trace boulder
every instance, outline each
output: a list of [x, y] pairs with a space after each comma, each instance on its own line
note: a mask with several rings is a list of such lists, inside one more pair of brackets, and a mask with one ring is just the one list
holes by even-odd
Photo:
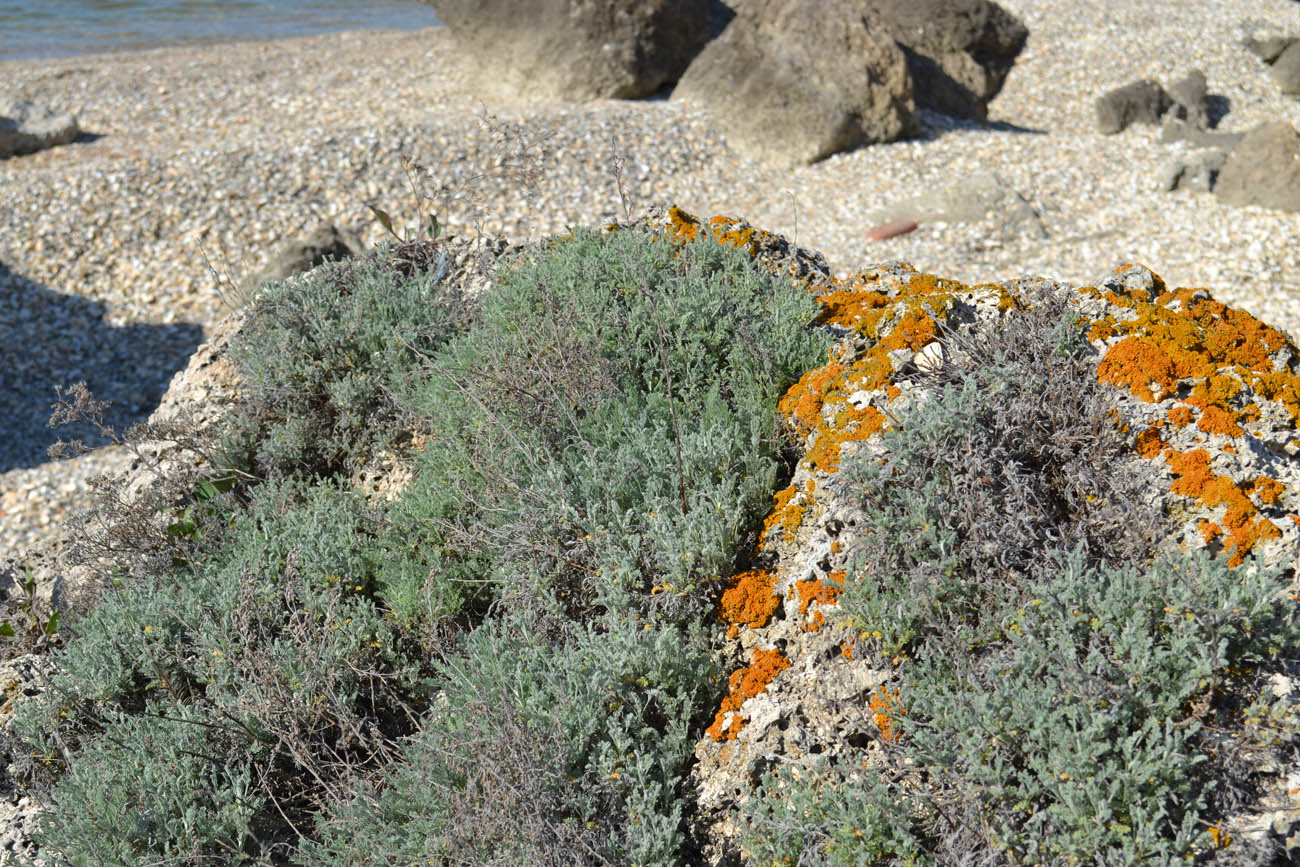
[[1028, 30], [1020, 20], [991, 0], [871, 0], [861, 6], [870, 28], [886, 33], [898, 43], [906, 55], [916, 104], [948, 115], [986, 120], [988, 102], [998, 93], [1028, 37]]
[[706, 46], [686, 72], [672, 95], [706, 105], [736, 152], [781, 168], [792, 168], [859, 146], [898, 139], [914, 129], [911, 81], [903, 51], [889, 37], [869, 27], [852, 0], [747, 0], [721, 35]]
[[1207, 79], [1200, 69], [1194, 69], [1181, 79], [1170, 86], [1168, 93], [1173, 102], [1170, 114], [1198, 129], [1207, 129], [1210, 125]]
[[1300, 39], [1290, 43], [1273, 62], [1269, 74], [1277, 84], [1282, 92], [1288, 95], [1300, 97]]
[[1257, 127], [1246, 134], [1239, 145], [1230, 153], [1219, 175], [1214, 192], [1223, 202], [1234, 205], [1254, 205], [1283, 211], [1300, 212], [1300, 134], [1287, 122], [1275, 122]]
[[712, 20], [709, 0], [429, 0], [452, 33], [468, 70], [471, 87], [488, 99], [505, 102], [546, 99], [581, 101], [603, 98], [636, 98], [648, 96], [676, 80], [709, 38]]
[[1134, 123], [1156, 124], [1174, 103], [1169, 94], [1154, 80], [1144, 79], [1129, 84], [1106, 93], [1096, 100], [1097, 125], [1098, 131], [1104, 134], [1118, 133]]
[[13, 101], [0, 98], [0, 158], [26, 154], [71, 142], [81, 133], [75, 116], [57, 111], [50, 106], [29, 101]]

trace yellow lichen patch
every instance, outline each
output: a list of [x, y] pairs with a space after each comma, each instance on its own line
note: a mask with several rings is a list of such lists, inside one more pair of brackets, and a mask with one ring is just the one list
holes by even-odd
[[1194, 422], [1194, 415], [1189, 407], [1181, 405], [1172, 408], [1168, 413], [1167, 417], [1170, 422], [1180, 427], [1183, 427]]
[[765, 625], [781, 603], [774, 591], [774, 574], [767, 570], [748, 570], [734, 575], [723, 592], [719, 605], [719, 618], [726, 623], [747, 625], [753, 628], [759, 628]]
[[891, 692], [888, 688], [883, 687], [874, 691], [870, 699], [870, 704], [875, 722], [881, 734], [882, 740], [891, 743], [897, 743], [901, 737], [901, 732], [895, 731], [893, 727], [896, 719], [904, 714], [906, 710], [899, 701], [900, 690], [895, 689]]
[[778, 649], [766, 650], [759, 649], [754, 651], [754, 658], [750, 665], [733, 673], [729, 680], [729, 693], [723, 700], [713, 722], [705, 733], [716, 742], [735, 739], [745, 723], [744, 719], [734, 715], [746, 700], [762, 693], [779, 673], [789, 667], [790, 663]]
[[[798, 491], [792, 484], [774, 495], [774, 507], [764, 520], [763, 529], [758, 545], [759, 550], [763, 549], [771, 533], [778, 527], [782, 529], [784, 541], [790, 542], [794, 540], [803, 520], [806, 505], [795, 501]], [[810, 497], [812, 490], [806, 491]]]

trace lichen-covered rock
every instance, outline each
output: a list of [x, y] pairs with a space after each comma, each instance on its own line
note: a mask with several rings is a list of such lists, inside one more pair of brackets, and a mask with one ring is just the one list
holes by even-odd
[[75, 116], [58, 111], [50, 106], [29, 101], [0, 100], [0, 158], [26, 154], [71, 142], [81, 133]]
[[1018, 18], [991, 0], [873, 0], [862, 7], [870, 28], [889, 34], [904, 50], [913, 82], [915, 104], [954, 116], [985, 120], [989, 101], [999, 92], [1028, 38], [1028, 30]]
[[1283, 211], [1300, 212], [1300, 133], [1288, 122], [1277, 122], [1262, 125], [1248, 132], [1230, 154], [1219, 175], [1214, 193], [1224, 202], [1234, 205], [1254, 205]]
[[677, 79], [710, 36], [710, 3], [706, 0], [428, 0], [453, 34], [475, 91], [495, 101], [550, 99], [585, 101], [600, 98], [644, 98]]
[[728, 145], [741, 154], [778, 167], [795, 167], [864, 145], [898, 139], [914, 127], [912, 92], [905, 56], [889, 36], [868, 26], [856, 4], [840, 0], [748, 0], [720, 36], [708, 44], [691, 64], [674, 91], [674, 98], [690, 99], [707, 107], [727, 137]]
[[[824, 308], [821, 323], [842, 339], [824, 366], [810, 371], [780, 400], [779, 409], [805, 445], [790, 484], [777, 493], [749, 569], [726, 582], [717, 618], [733, 668], [724, 698], [695, 752], [696, 816], [708, 864], [743, 863], [742, 826], [759, 781], [776, 767], [807, 774], [829, 765], [870, 770], [896, 739], [890, 717], [900, 706], [891, 661], [876, 654], [838, 613], [838, 600], [856, 568], [851, 556], [865, 520], [852, 485], [841, 472], [850, 455], [862, 451], [884, 462], [881, 436], [905, 404], [926, 400], [926, 375], [965, 363], [957, 336], [986, 333], [1043, 298], [1064, 296], [1086, 334], [1095, 375], [1129, 451], [1117, 467], [1135, 480], [1164, 534], [1150, 552], [1207, 551], [1235, 565], [1249, 556], [1293, 570], [1300, 555], [1300, 353], [1279, 331], [1219, 302], [1203, 289], [1170, 289], [1144, 266], [1123, 266], [1095, 285], [1075, 289], [1041, 280], [969, 286], [895, 265], [833, 279], [815, 257], [803, 259], [813, 266], [794, 270]], [[1293, 787], [1300, 769], [1262, 751], [1252, 773], [1262, 797], [1223, 822], [1222, 834], [1293, 835], [1291, 802], [1274, 796]], [[701, 221], [675, 210], [668, 215], [669, 232], [689, 234], [704, 231], [746, 247], [778, 274], [788, 269], [789, 255], [763, 256], [752, 240], [765, 237], [767, 250], [781, 249], [769, 236], [728, 217]]]

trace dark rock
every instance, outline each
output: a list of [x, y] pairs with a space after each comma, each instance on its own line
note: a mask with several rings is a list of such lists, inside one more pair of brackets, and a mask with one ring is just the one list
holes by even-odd
[[1276, 122], [1262, 125], [1246, 133], [1242, 141], [1229, 155], [1220, 173], [1214, 191], [1221, 200], [1231, 205], [1254, 205], [1283, 211], [1300, 212], [1300, 135], [1290, 123]]
[[1273, 63], [1269, 73], [1284, 94], [1300, 97], [1300, 39], [1293, 42], [1283, 50]]
[[784, 168], [810, 163], [840, 151], [899, 138], [914, 128], [911, 84], [904, 55], [892, 39], [870, 28], [853, 0], [746, 0], [721, 36], [709, 43], [693, 62], [674, 91], [674, 98], [689, 98], [707, 107], [725, 134], [729, 145], [742, 154]]
[[1207, 192], [1213, 190], [1217, 182], [1218, 176], [1227, 159], [1227, 154], [1222, 150], [1210, 148], [1174, 159], [1167, 167], [1157, 187], [1164, 191], [1184, 190], [1196, 192]]
[[916, 104], [949, 115], [986, 120], [988, 102], [998, 93], [1027, 39], [1029, 31], [1020, 20], [991, 0], [869, 0], [862, 9], [870, 26], [893, 37], [906, 53]]
[[364, 249], [362, 242], [355, 234], [345, 228], [329, 223], [318, 228], [307, 235], [285, 243], [273, 253], [267, 266], [254, 282], [258, 284], [272, 280], [281, 280], [310, 270], [329, 260], [339, 260], [360, 254]]
[[648, 96], [676, 80], [711, 36], [711, 0], [429, 0], [452, 33], [467, 66], [472, 88], [496, 101], [551, 99], [582, 101], [600, 98], [636, 98]]
[[1097, 122], [1098, 130], [1105, 134], [1116, 134], [1134, 123], [1155, 124], [1174, 102], [1160, 85], [1152, 80], [1140, 80], [1111, 91], [1096, 100]]
[[1171, 86], [1168, 93], [1174, 103], [1170, 113], [1176, 118], [1187, 122], [1198, 129], [1205, 129], [1210, 125], [1208, 89], [1206, 77], [1201, 70], [1195, 69]]
[[13, 101], [0, 99], [0, 158], [26, 154], [71, 142], [81, 133], [75, 116], [58, 112], [49, 106], [28, 101]]

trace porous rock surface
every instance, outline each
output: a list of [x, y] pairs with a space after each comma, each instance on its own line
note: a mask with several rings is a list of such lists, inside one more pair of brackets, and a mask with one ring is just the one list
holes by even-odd
[[[1300, 350], [1270, 326], [1214, 300], [1205, 289], [1169, 289], [1145, 267], [1130, 264], [1106, 275], [1097, 286], [1074, 288], [1032, 278], [1012, 284], [968, 286], [893, 264], [833, 280], [819, 257], [727, 217], [704, 222], [675, 211], [670, 216], [679, 234], [707, 231], [748, 248], [767, 267], [796, 279], [815, 292], [825, 311], [820, 321], [842, 339], [824, 367], [811, 371], [782, 398], [779, 408], [804, 439], [804, 456], [788, 486], [776, 494], [751, 569], [730, 578], [718, 612], [730, 657], [737, 661], [727, 696], [697, 748], [693, 778], [708, 864], [743, 862], [737, 822], [764, 773], [785, 766], [807, 774], [819, 762], [843, 760], [868, 772], [890, 739], [891, 662], [867, 652], [836, 613], [836, 598], [843, 588], [860, 513], [840, 472], [841, 461], [859, 448], [881, 455], [878, 434], [889, 422], [891, 404], [924, 399], [908, 374], [958, 363], [945, 347], [945, 325], [964, 333], [992, 327], [1044, 292], [1064, 292], [1088, 324], [1099, 380], [1108, 385], [1133, 447], [1126, 468], [1169, 519], [1162, 550], [1209, 550], [1236, 563], [1252, 552], [1263, 562], [1293, 567], [1300, 557]], [[1290, 793], [1300, 779], [1300, 765], [1261, 755], [1253, 769], [1260, 797], [1221, 825], [1223, 834], [1297, 855], [1300, 814]], [[1275, 693], [1295, 693], [1300, 681], [1278, 675]]]
[[477, 93], [495, 101], [508, 102], [543, 99], [585, 101], [600, 98], [636, 98], [648, 96], [677, 79], [710, 36], [710, 5], [708, 0], [428, 0], [453, 34]]
[[912, 83], [904, 53], [888, 35], [868, 24], [856, 3], [849, 0], [746, 0], [721, 35], [708, 44], [690, 65], [672, 95], [706, 106], [734, 150], [775, 167], [794, 167], [864, 145], [897, 139], [914, 129]]

